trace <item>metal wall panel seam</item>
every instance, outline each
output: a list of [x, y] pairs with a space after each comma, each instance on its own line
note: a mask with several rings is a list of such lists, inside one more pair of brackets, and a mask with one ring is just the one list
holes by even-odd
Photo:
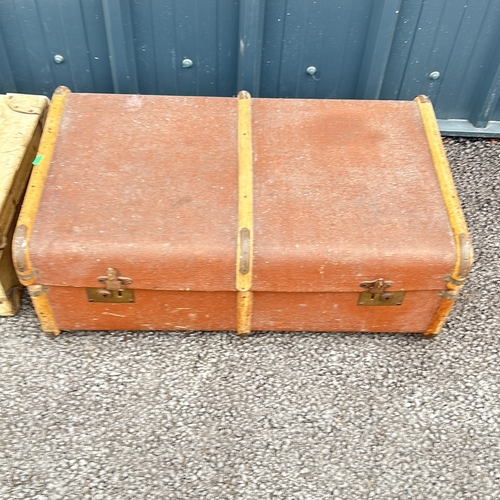
[[[413, 98], [412, 87], [419, 93], [427, 96], [432, 100], [434, 107], [438, 108], [437, 95], [447, 75], [446, 70], [446, 63], [449, 59], [465, 13], [464, 1], [460, 0], [452, 2], [446, 0], [425, 7], [420, 21], [419, 32], [416, 39], [417, 50], [415, 56], [420, 62], [414, 65], [413, 73], [410, 69], [406, 94], [403, 94], [403, 98]], [[412, 85], [412, 79], [420, 81], [418, 85]]]
[[240, 0], [239, 13], [239, 42], [237, 78], [237, 91], [246, 90], [253, 96], [257, 98], [260, 94], [260, 83], [262, 62], [265, 10], [265, 0]]
[[[301, 87], [302, 79], [304, 78], [301, 72], [301, 68], [307, 67], [306, 66], [304, 58], [304, 54], [307, 44], [308, 38], [308, 34], [310, 27], [311, 23], [310, 18], [310, 10], [305, 5], [305, 14], [302, 20], [303, 24], [301, 36], [302, 40], [300, 44], [300, 56], [298, 57], [299, 65], [299, 70], [296, 74], [295, 79], [295, 89], [293, 95], [291, 96], [296, 98], [300, 96], [302, 97]], [[316, 75], [313, 75], [317, 82], [318, 79]]]
[[[217, 10], [218, 1], [214, 0], [206, 1], [198, 2], [196, 10], [196, 22], [195, 29], [197, 36], [196, 51], [195, 51], [198, 62], [196, 66], [196, 95], [213, 96], [217, 95], [216, 89], [220, 68], [217, 61], [218, 47]], [[184, 72], [189, 73], [190, 69], [183, 69]]]
[[[71, 75], [73, 83], [71, 88], [80, 92], [95, 92], [96, 87], [92, 70], [90, 49], [88, 41], [88, 31], [86, 26], [81, 3], [81, 0], [79, 0], [73, 5], [59, 3], [59, 16], [61, 23], [65, 49], [68, 56]], [[62, 84], [60, 82], [56, 81], [56, 84]]]
[[467, 120], [463, 119], [438, 119], [438, 124], [441, 135], [448, 136], [486, 137], [500, 137], [500, 121], [492, 121], [488, 122], [487, 126], [483, 128], [477, 128]]
[[[407, 72], [413, 50], [413, 47], [417, 33], [421, 18], [424, 4], [424, 0], [420, 0], [420, 6], [415, 26], [414, 31], [411, 35], [411, 42], [409, 45], [409, 51], [402, 71], [400, 75], [400, 84], [398, 88], [397, 93], [396, 99], [400, 99], [400, 97], [405, 81], [405, 76]], [[418, 92], [415, 93], [418, 94]]]
[[[347, 55], [348, 50], [351, 46], [348, 42], [349, 37], [352, 32], [352, 25], [354, 6], [354, 2], [348, 2], [347, 5], [346, 12], [348, 12], [343, 21], [340, 17], [336, 22], [338, 31], [335, 33], [341, 33], [344, 35], [340, 37], [339, 36], [338, 45], [341, 49], [338, 51], [340, 63], [338, 66], [337, 74], [335, 80], [331, 83], [334, 90], [335, 99], [341, 96], [344, 97], [352, 97], [350, 96], [342, 96], [342, 91], [340, 87], [345, 79], [345, 67], [346, 59], [349, 65], [353, 62], [352, 54]], [[347, 4], [345, 3], [339, 5], [339, 10]], [[334, 57], [330, 54], [333, 63], [335, 62]], [[322, 95], [316, 95], [319, 99]], [[319, 78], [321, 78], [321, 72], [320, 70]]]
[[[106, 92], [229, 96], [244, 88], [264, 97], [410, 99], [419, 93], [425, 93], [433, 100], [442, 134], [493, 137], [499, 135], [500, 111], [500, 40], [498, 34], [500, 7], [498, 0], [479, 0], [473, 3], [463, 0], [317, 0], [309, 3], [304, 0], [166, 0], [53, 0], [49, 2], [34, 0], [0, 0], [0, 91], [50, 94], [56, 85], [64, 84], [82, 92]], [[53, 58], [56, 54], [64, 58], [60, 63]], [[184, 66], [183, 59], [193, 63]]]
[[17, 88], [14, 80], [10, 62], [8, 56], [3, 36], [0, 30], [0, 67], [2, 70], [0, 73], [0, 93], [17, 92]]
[[436, 37], [439, 33], [439, 27], [443, 20], [443, 14], [446, 5], [446, 1], [438, 2], [433, 2], [423, 1], [413, 39], [398, 98], [402, 100], [409, 100], [420, 94], [427, 95], [430, 93], [431, 87], [434, 81], [428, 78], [429, 72], [428, 73], [429, 60], [435, 47], [435, 41]]
[[263, 56], [261, 74], [260, 96], [270, 98], [278, 96], [281, 70], [282, 49], [284, 37], [285, 22], [278, 22], [277, 19], [286, 19], [287, 8], [287, 4], [286, 0], [274, 0], [266, 3], [264, 33]]
[[[158, 49], [162, 44], [156, 42], [156, 33], [153, 22], [155, 15], [153, 11], [153, 1], [148, 1], [148, 9], [144, 9], [145, 11], [144, 17], [148, 22], [149, 35], [153, 41], [150, 46], [141, 47], [136, 38], [135, 40], [136, 60], [136, 64], [138, 65], [141, 58], [138, 53], [144, 48], [145, 52], [148, 48], [152, 53], [152, 59], [153, 63], [150, 68], [148, 63], [146, 63], [147, 73], [151, 71], [150, 78], [146, 78], [145, 82], [141, 82], [140, 76], [140, 71], [138, 71], [138, 77], [140, 90], [144, 92], [143, 87], [144, 83], [151, 86], [153, 93], [158, 94], [159, 82], [157, 66], [158, 66]], [[137, 26], [134, 22], [134, 28]]]
[[[442, 119], [469, 119], [476, 97], [473, 93], [474, 89], [478, 86], [482, 78], [482, 72], [479, 68], [484, 68], [488, 65], [488, 61], [481, 57], [485, 52], [484, 47], [491, 46], [491, 35], [488, 37], [488, 25], [492, 17], [490, 10], [491, 0], [485, 9], [485, 2], [468, 4], [467, 9], [467, 15], [464, 19], [464, 32], [462, 36], [468, 51], [459, 46], [455, 50], [456, 54], [452, 53], [450, 65], [446, 75], [451, 75], [451, 82], [446, 82], [446, 89], [441, 91], [447, 93], [447, 102], [441, 94], [437, 109], [437, 114]], [[447, 112], [440, 113], [443, 107]], [[478, 36], [480, 32], [482, 36]]]
[[134, 50], [134, 40], [132, 30], [129, 4], [127, 0], [103, 0], [102, 2], [109, 53], [113, 82], [115, 93], [138, 93], [139, 91]]
[[[46, 41], [46, 29], [40, 17], [38, 6], [35, 2], [23, 0], [18, 2], [13, 2], [13, 9], [14, 13], [17, 18], [17, 26], [26, 58], [29, 75], [30, 79], [34, 86], [38, 85], [39, 93], [46, 95], [50, 94], [55, 85], [54, 80], [53, 68], [48, 59], [47, 54], [49, 52]], [[30, 93], [22, 87], [19, 89], [24, 93]], [[16, 47], [11, 47], [12, 53], [16, 53]]]
[[[179, 43], [177, 39], [175, 2], [156, 2], [151, 0], [149, 9], [145, 10], [143, 2], [134, 2], [134, 30], [137, 45], [136, 50], [141, 92], [146, 93], [151, 93], [179, 95], [178, 71], [178, 58], [183, 56], [179, 52]], [[139, 54], [142, 48], [146, 49], [139, 58]], [[142, 17], [138, 14], [143, 8]], [[153, 93], [151, 89], [156, 89]]]
[[[82, 18], [82, 25], [85, 35], [85, 43], [88, 51], [89, 69], [91, 75], [93, 87], [93, 92], [109, 93], [113, 92], [113, 86], [111, 69], [106, 34], [104, 16], [101, 0], [79, 0], [79, 11]], [[72, 42], [71, 34], [68, 43]], [[77, 91], [77, 87], [73, 90]]]
[[417, 1], [411, 2], [403, 0], [401, 4], [389, 58], [386, 69], [380, 97], [383, 99], [397, 99], [399, 90], [402, 84], [406, 63], [411, 51], [411, 44], [414, 32], [417, 28], [417, 23], [421, 7]]
[[233, 96], [237, 91], [237, 76], [239, 28], [239, 2], [235, 0], [217, 0], [217, 7], [216, 21], [217, 43], [216, 74], [216, 95], [223, 96]]
[[[450, 47], [446, 58], [446, 61], [442, 70], [440, 69], [442, 76], [440, 83], [437, 88], [434, 94], [429, 96], [433, 102], [435, 112], [438, 107], [439, 98], [440, 94], [445, 82], [450, 79], [448, 71], [453, 52], [457, 44], [464, 20], [466, 19], [467, 5], [465, 5], [463, 9], [459, 24], [456, 29], [455, 35], [453, 38], [453, 42]], [[435, 71], [439, 66], [429, 64], [429, 71]]]
[[401, 0], [383, 0], [374, 4], [370, 24], [367, 40], [356, 93], [356, 98], [373, 99], [379, 99], [384, 78], [389, 58], [401, 5]]
[[500, 93], [500, 36], [492, 52], [492, 64], [488, 67], [479, 87], [476, 92], [477, 97], [474, 103], [469, 119], [474, 126], [480, 128], [485, 128], [495, 111], [499, 101]]

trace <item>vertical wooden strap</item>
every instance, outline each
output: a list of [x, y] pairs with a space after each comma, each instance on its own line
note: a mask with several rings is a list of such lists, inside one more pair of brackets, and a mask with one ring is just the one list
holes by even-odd
[[30, 240], [33, 227], [41, 199], [44, 186], [55, 146], [66, 98], [70, 91], [67, 87], [60, 86], [55, 91], [49, 109], [37, 155], [29, 182], [14, 236], [13, 245], [13, 259], [17, 274], [21, 283], [27, 286], [43, 330], [48, 333], [59, 334], [47, 297], [43, 288], [36, 284], [37, 271], [32, 268], [30, 257]]
[[46, 292], [48, 288], [37, 285], [29, 285], [27, 289], [30, 296], [38, 318], [43, 331], [52, 336], [56, 336], [60, 334], [60, 330], [57, 326]]
[[236, 269], [236, 288], [238, 292], [237, 303], [237, 334], [246, 335], [251, 332], [251, 320], [253, 299], [251, 290], [252, 282], [253, 254], [253, 168], [251, 122], [251, 95], [245, 91], [241, 91], [238, 95], [238, 223]]
[[[461, 284], [468, 275], [473, 259], [473, 252], [466, 224], [445, 152], [432, 104], [427, 96], [419, 96], [415, 98], [421, 117], [440, 188], [455, 242], [456, 254], [455, 266], [450, 275], [451, 279], [446, 286], [447, 291], [451, 292], [449, 295], [454, 297], [461, 288]], [[453, 299], [443, 298], [425, 334], [430, 335], [437, 334], [443, 326], [452, 307]]]
[[238, 291], [237, 296], [237, 333], [242, 336], [250, 335], [251, 331], [251, 323], [253, 300], [253, 292], [249, 291], [245, 292]]
[[36, 283], [36, 277], [31, 265], [29, 251], [31, 234], [35, 221], [55, 145], [66, 97], [71, 92], [65, 87], [58, 87], [52, 98], [37, 154], [32, 171], [16, 228], [13, 247], [13, 260], [19, 280], [25, 285], [31, 285]]
[[415, 99], [419, 110], [424, 127], [430, 150], [449, 220], [456, 244], [456, 264], [450, 276], [455, 280], [460, 281], [466, 278], [472, 264], [473, 258], [469, 235], [466, 224], [442, 142], [441, 137], [431, 101], [425, 96], [419, 96]]
[[443, 298], [440, 302], [438, 307], [432, 318], [431, 322], [423, 335], [428, 336], [437, 335], [440, 331], [444, 325], [454, 304], [453, 300]]

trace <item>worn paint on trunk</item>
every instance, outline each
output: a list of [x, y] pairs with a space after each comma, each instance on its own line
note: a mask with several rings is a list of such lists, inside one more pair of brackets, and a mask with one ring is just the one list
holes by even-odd
[[[237, 329], [238, 234], [238, 100], [221, 98], [68, 94], [67, 98], [57, 143], [31, 237], [30, 252], [33, 267], [40, 271], [36, 282], [51, 287], [47, 294], [59, 329]], [[425, 331], [441, 303], [438, 292], [446, 287], [444, 277], [453, 271], [456, 261], [455, 241], [417, 103], [381, 101], [331, 101], [252, 99], [253, 200], [252, 273], [253, 313], [246, 315], [249, 329], [336, 331]], [[111, 266], [134, 281], [135, 304], [100, 304], [87, 302], [84, 287], [99, 287], [97, 280]], [[360, 283], [380, 278], [394, 283], [388, 291], [407, 291], [402, 305], [369, 307], [357, 306]]]

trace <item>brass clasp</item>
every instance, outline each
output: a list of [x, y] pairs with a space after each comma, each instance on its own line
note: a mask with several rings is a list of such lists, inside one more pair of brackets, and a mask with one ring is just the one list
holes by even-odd
[[373, 281], [366, 281], [361, 283], [360, 286], [364, 288], [367, 288], [369, 292], [374, 294], [377, 293], [384, 293], [385, 289], [393, 286], [393, 282], [380, 278]]
[[118, 276], [118, 271], [114, 268], [106, 268], [106, 275], [98, 277], [97, 281], [104, 284], [107, 291], [123, 291], [126, 285], [132, 284], [132, 279], [124, 277]]
[[106, 269], [106, 275], [98, 277], [97, 281], [104, 284], [104, 288], [86, 288], [87, 297], [89, 302], [107, 302], [114, 303], [135, 302], [135, 299], [133, 290], [125, 289], [125, 286], [132, 284], [132, 279], [120, 276], [116, 269], [111, 267]]
[[390, 306], [401, 305], [402, 302], [405, 295], [405, 291], [392, 292], [386, 291], [386, 289], [393, 286], [393, 282], [386, 280], [382, 277], [372, 281], [367, 281], [360, 283], [360, 286], [368, 290], [359, 294], [358, 305], [367, 306]]

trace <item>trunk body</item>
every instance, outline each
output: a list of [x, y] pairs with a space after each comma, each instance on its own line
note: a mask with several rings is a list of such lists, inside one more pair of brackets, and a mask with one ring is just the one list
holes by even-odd
[[[39, 192], [34, 214], [21, 218], [16, 252], [20, 276], [51, 319], [45, 329], [56, 333], [60, 330], [239, 330], [240, 315], [245, 317], [251, 330], [427, 332], [444, 299], [438, 293], [449, 288], [444, 278], [457, 274], [454, 286], [459, 287], [472, 258], [470, 251], [465, 264], [458, 266], [457, 233], [450, 218], [446, 192], [436, 170], [436, 161], [419, 102], [252, 99], [247, 95], [248, 120], [242, 126], [240, 99], [223, 98], [65, 94], [57, 128], [50, 159], [33, 181]], [[45, 168], [43, 189], [38, 179]]]

